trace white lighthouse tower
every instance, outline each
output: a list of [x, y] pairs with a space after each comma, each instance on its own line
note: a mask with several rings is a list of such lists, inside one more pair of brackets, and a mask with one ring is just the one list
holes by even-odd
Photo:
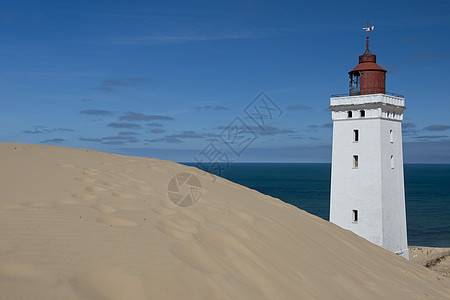
[[[330, 221], [357, 234], [373, 243], [408, 259], [409, 255], [407, 244], [406, 218], [405, 205], [401, 123], [405, 106], [405, 99], [401, 96], [385, 92], [385, 79], [386, 71], [376, 64], [376, 56], [369, 51], [369, 38], [367, 34], [366, 50], [364, 54], [359, 57], [359, 64], [350, 73], [350, 87], [348, 95], [334, 95], [330, 98], [333, 123], [332, 167], [330, 207]], [[366, 27], [367, 32], [374, 27]]]

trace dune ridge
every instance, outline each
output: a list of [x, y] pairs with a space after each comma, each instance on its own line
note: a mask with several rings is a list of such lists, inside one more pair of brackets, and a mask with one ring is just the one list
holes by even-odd
[[[450, 299], [450, 280], [410, 262], [368, 242], [352, 233], [276, 199], [194, 168], [156, 159], [123, 156], [88, 150], [53, 146], [7, 143], [0, 143], [0, 299]], [[201, 182], [201, 198], [188, 207], [177, 206], [169, 199], [167, 190], [169, 181], [179, 173], [191, 173]]]

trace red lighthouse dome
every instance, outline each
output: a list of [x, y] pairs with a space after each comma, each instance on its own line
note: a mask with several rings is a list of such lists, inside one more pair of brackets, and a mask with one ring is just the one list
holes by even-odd
[[[385, 93], [385, 85], [386, 71], [376, 63], [376, 55], [371, 53], [369, 49], [369, 37], [367, 33], [366, 49], [365, 53], [359, 56], [359, 63], [354, 69], [349, 72], [349, 77], [350, 82], [349, 91], [350, 95], [363, 95], [370, 94]], [[368, 27], [366, 31], [373, 30], [373, 27]]]

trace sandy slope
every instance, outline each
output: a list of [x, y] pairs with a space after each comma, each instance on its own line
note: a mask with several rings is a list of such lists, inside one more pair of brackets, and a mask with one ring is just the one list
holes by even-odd
[[450, 277], [450, 248], [422, 247], [410, 247], [410, 260], [415, 263], [426, 267], [432, 270], [445, 277]]
[[[50, 146], [0, 143], [0, 299], [450, 299], [450, 281], [423, 267], [415, 265], [323, 220], [273, 198], [219, 178], [213, 178], [196, 169], [161, 160], [121, 156], [85, 150]], [[195, 205], [186, 208], [178, 207], [167, 198], [168, 183], [175, 174], [189, 171], [200, 179], [203, 189], [202, 197]]]

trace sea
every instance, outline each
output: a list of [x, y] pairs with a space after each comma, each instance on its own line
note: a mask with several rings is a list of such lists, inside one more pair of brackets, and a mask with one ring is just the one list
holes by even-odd
[[[227, 165], [223, 164], [221, 168], [210, 168], [209, 171], [227, 179], [276, 198], [329, 221], [329, 208], [331, 169], [331, 164], [297, 163], [233, 163]], [[404, 164], [404, 170], [406, 210], [407, 214], [408, 245], [413, 246], [450, 247], [450, 165], [426, 164]], [[185, 163], [186, 165], [195, 166], [195, 163]]]

